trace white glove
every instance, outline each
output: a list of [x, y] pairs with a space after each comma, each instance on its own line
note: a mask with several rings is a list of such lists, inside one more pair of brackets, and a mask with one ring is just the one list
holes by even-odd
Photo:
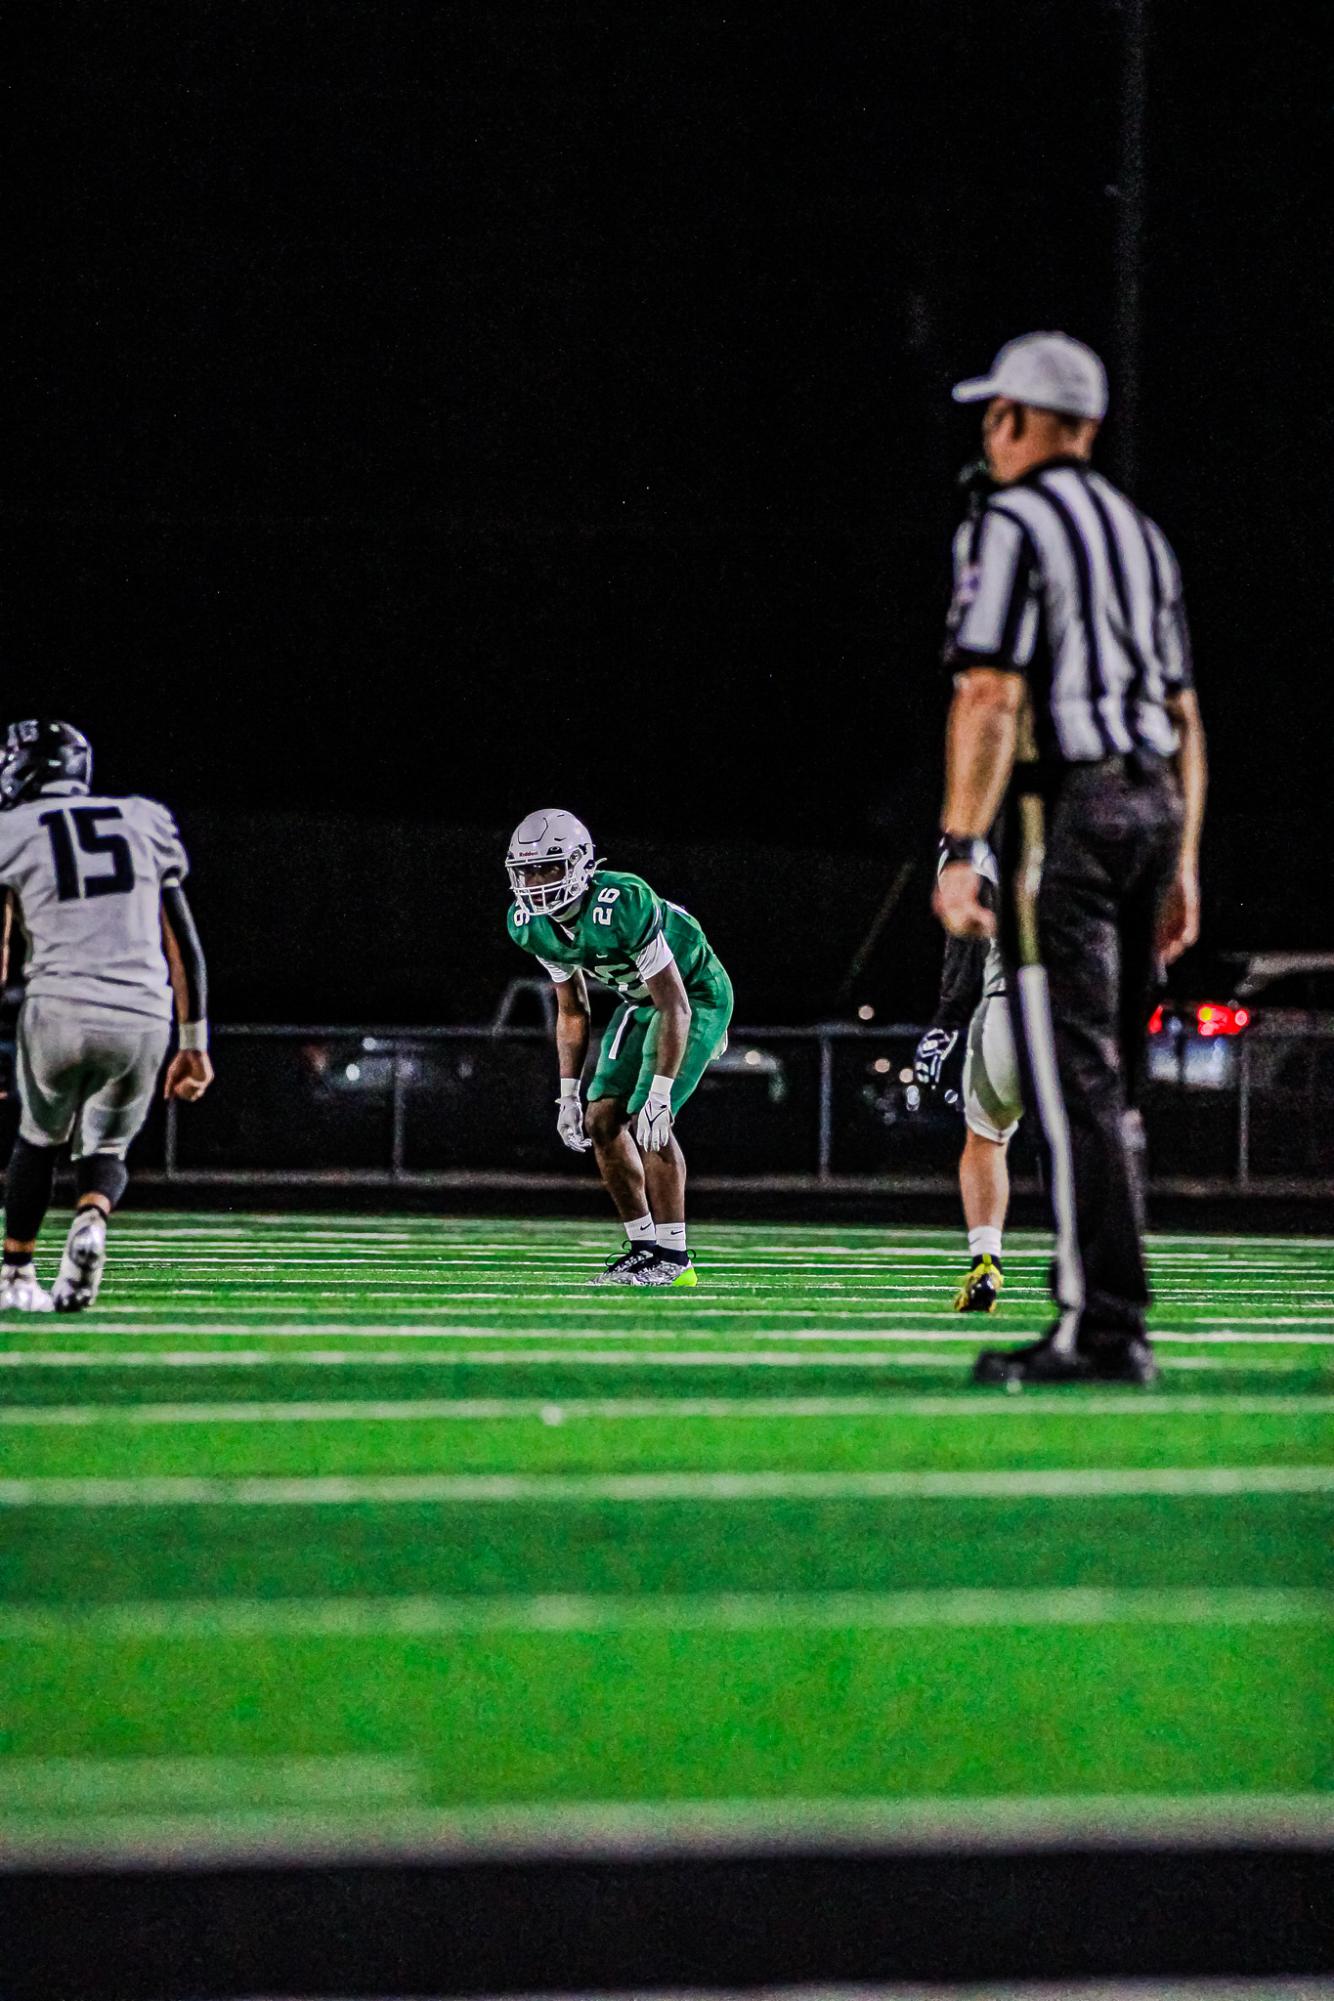
[[561, 1079], [561, 1095], [558, 1101], [558, 1134], [567, 1148], [577, 1152], [583, 1152], [591, 1149], [592, 1141], [584, 1133], [583, 1110], [580, 1098], [578, 1081], [574, 1079]]
[[666, 1150], [672, 1134], [671, 1078], [655, 1074], [648, 1095], [636, 1121], [635, 1135], [637, 1143], [644, 1152], [660, 1152]]

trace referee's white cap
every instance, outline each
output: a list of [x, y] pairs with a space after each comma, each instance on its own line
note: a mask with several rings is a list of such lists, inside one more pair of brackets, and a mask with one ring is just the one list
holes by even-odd
[[997, 354], [988, 375], [958, 382], [951, 391], [956, 402], [975, 402], [1001, 395], [1033, 407], [1084, 418], [1101, 419], [1106, 413], [1108, 398], [1107, 376], [1102, 361], [1090, 347], [1060, 332], [1046, 331], [1028, 334], [1007, 343]]

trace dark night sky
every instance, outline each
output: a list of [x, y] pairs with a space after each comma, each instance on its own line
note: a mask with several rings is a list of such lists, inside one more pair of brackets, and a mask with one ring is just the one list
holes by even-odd
[[[1103, 0], [913, 0], [899, 6], [441, 5], [427, 0], [189, 0], [128, 8], [54, 3], [29, 14], [10, 94], [11, 459], [6, 508], [5, 707], [70, 714], [96, 737], [105, 784], [164, 795], [209, 842], [196, 870], [237, 1012], [264, 1005], [241, 910], [266, 942], [299, 930], [279, 883], [324, 878], [322, 913], [267, 985], [276, 1010], [432, 1013], [420, 966], [438, 988], [465, 963], [439, 1015], [479, 1008], [506, 972], [493, 839], [534, 802], [567, 802], [615, 838], [618, 861], [695, 843], [687, 878], [723, 951], [733, 906], [707, 908], [708, 841], [821, 849], [857, 862], [839, 936], [857, 939], [883, 877], [930, 848], [946, 692], [936, 661], [957, 465], [973, 450], [976, 416], [951, 408], [947, 387], [1018, 330], [1056, 324], [1114, 351], [1117, 11]], [[1213, 944], [1329, 943], [1329, 380], [1326, 240], [1316, 219], [1327, 117], [1312, 10], [1276, 4], [1263, 13], [1157, 1], [1150, 66], [1143, 418], [1138, 492], [1182, 553], [1216, 773], [1206, 908]], [[374, 923], [389, 821], [418, 822], [440, 861], [408, 899], [387, 882], [378, 973], [357, 975], [328, 930]], [[914, 896], [902, 1007], [930, 991], [935, 947]], [[320, 815], [308, 841], [286, 820], [281, 855], [251, 810]], [[759, 944], [749, 976], [758, 1007], [783, 1005]], [[794, 1004], [829, 1004], [813, 980]]]

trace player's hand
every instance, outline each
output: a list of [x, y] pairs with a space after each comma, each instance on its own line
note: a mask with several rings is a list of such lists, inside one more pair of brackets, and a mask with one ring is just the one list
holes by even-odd
[[578, 1096], [572, 1095], [558, 1099], [558, 1116], [557, 1125], [559, 1137], [567, 1148], [581, 1153], [591, 1149], [592, 1140], [585, 1134], [582, 1103]]
[[962, 1103], [962, 1069], [964, 1054], [962, 1031], [937, 1026], [927, 1030], [918, 1043], [913, 1060], [913, 1080], [905, 1090], [905, 1102], [910, 1111], [919, 1110], [925, 1096], [938, 1094], [946, 1105], [957, 1107]]
[[646, 1153], [656, 1153], [666, 1150], [672, 1135], [672, 1111], [669, 1093], [651, 1090], [637, 1117], [635, 1135], [638, 1146]]
[[1158, 953], [1164, 966], [1171, 965], [1198, 940], [1200, 919], [1198, 878], [1193, 871], [1181, 871], [1173, 880], [1165, 894], [1158, 913], [1156, 944]]
[[208, 1052], [179, 1050], [173, 1057], [166, 1072], [163, 1095], [165, 1100], [177, 1099], [183, 1102], [194, 1102], [202, 1097], [215, 1076]]
[[984, 906], [980, 897], [981, 876], [965, 861], [946, 864], [939, 874], [932, 900], [933, 909], [948, 934], [962, 938], [990, 938], [996, 935], [996, 916]]

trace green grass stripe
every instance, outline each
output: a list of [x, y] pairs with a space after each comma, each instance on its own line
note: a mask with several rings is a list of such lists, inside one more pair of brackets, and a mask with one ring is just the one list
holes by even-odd
[[568, 1497], [570, 1479], [610, 1479], [607, 1499], [655, 1498], [652, 1477], [697, 1482], [703, 1499], [729, 1479], [831, 1482], [844, 1475], [870, 1482], [904, 1473], [945, 1490], [952, 1475], [995, 1479], [997, 1494], [1030, 1472], [1042, 1493], [1103, 1494], [1142, 1478], [1157, 1491], [1286, 1491], [1288, 1475], [1318, 1492], [1323, 1464], [1334, 1488], [1334, 1399], [1255, 1399], [1255, 1410], [1227, 1398], [1158, 1399], [1093, 1397], [1086, 1403], [1066, 1392], [1063, 1402], [978, 1394], [963, 1402], [935, 1396], [913, 1405], [843, 1397], [786, 1409], [782, 1399], [677, 1400], [659, 1411], [648, 1397], [622, 1412], [614, 1401], [488, 1399], [389, 1405], [183, 1405], [9, 1410], [4, 1418], [0, 1506], [231, 1502], [358, 1500], [361, 1490], [329, 1483], [378, 1478], [371, 1500], [480, 1498], [456, 1485], [470, 1475], [562, 1480], [549, 1498]]
[[956, 1796], [1086, 1792], [1310, 1792], [1329, 1782], [1324, 1628], [1297, 1624], [1146, 1624], [1070, 1626], [488, 1632], [441, 1635], [137, 1637], [66, 1632], [53, 1641], [10, 1642], [14, 1690], [6, 1719], [7, 1749], [28, 1756], [377, 1756], [418, 1758], [436, 1805], [537, 1800]]
[[955, 1589], [1326, 1588], [1331, 1580], [1328, 1498], [1321, 1495], [1263, 1493], [1237, 1496], [1125, 1495], [1067, 1502], [1045, 1496], [987, 1500], [905, 1496], [732, 1500], [724, 1511], [681, 1499], [620, 1508], [598, 1498], [491, 1503], [481, 1518], [474, 1502], [267, 1508], [197, 1507], [186, 1516], [169, 1507], [12, 1511], [0, 1547], [3, 1600], [18, 1608], [103, 1605], [146, 1600], [502, 1594], [871, 1591]]

